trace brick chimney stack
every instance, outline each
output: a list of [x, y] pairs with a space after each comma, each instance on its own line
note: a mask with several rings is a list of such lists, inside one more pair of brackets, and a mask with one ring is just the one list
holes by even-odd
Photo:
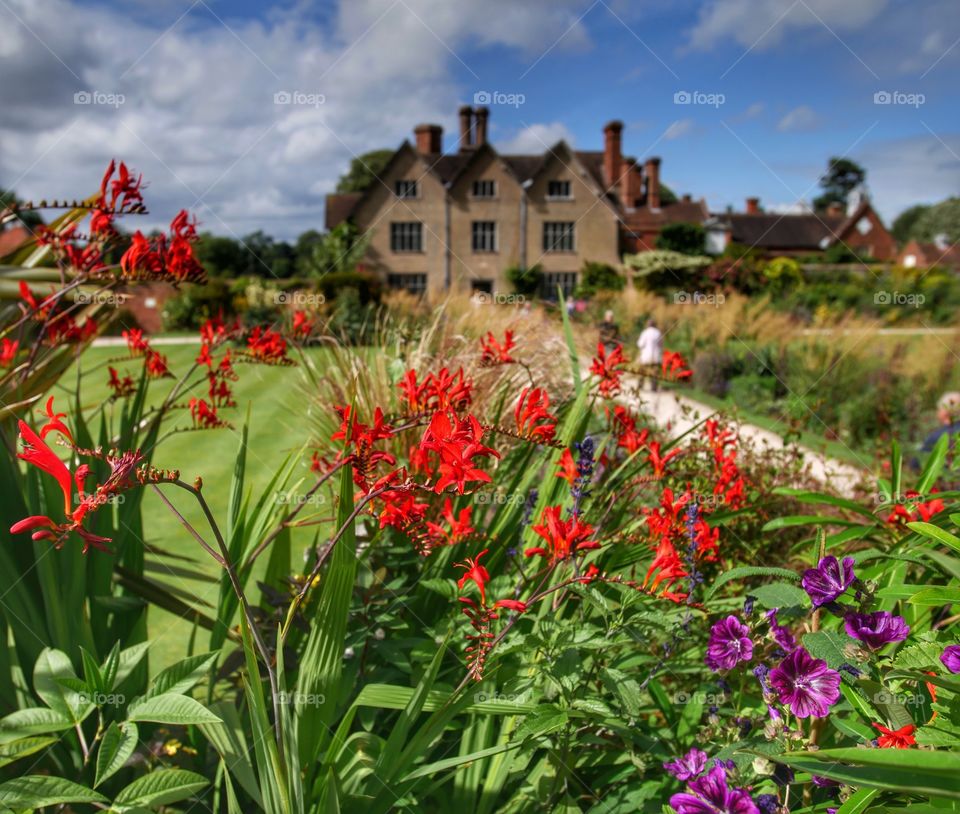
[[459, 147], [461, 151], [470, 149], [473, 145], [473, 110], [469, 105], [465, 105], [459, 108], [460, 132], [460, 140]]
[[834, 201], [827, 205], [826, 214], [832, 217], [841, 217], [845, 215], [844, 205], [840, 202]]
[[615, 186], [622, 170], [621, 137], [623, 126], [622, 122], [616, 120], [608, 123], [604, 128], [604, 150], [603, 173], [605, 185], [608, 189]]
[[746, 214], [754, 215], [760, 213], [759, 202], [759, 197], [750, 197], [746, 199]]
[[652, 157], [647, 159], [645, 164], [646, 184], [646, 202], [648, 207], [654, 209], [660, 209], [660, 175], [659, 177], [661, 159], [658, 157]]
[[624, 209], [633, 209], [639, 196], [639, 178], [640, 172], [634, 157], [627, 157], [622, 161], [620, 195], [621, 203]]
[[475, 122], [474, 131], [474, 146], [479, 147], [487, 143], [487, 136], [489, 112], [489, 108], [481, 106], [474, 109]]
[[424, 155], [440, 154], [442, 151], [442, 126], [435, 124], [420, 124], [415, 127], [414, 131], [415, 135], [417, 152]]

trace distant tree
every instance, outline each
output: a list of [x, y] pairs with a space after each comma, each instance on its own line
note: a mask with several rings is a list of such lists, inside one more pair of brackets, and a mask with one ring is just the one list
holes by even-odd
[[195, 248], [196, 255], [210, 277], [232, 277], [243, 273], [245, 261], [244, 252], [238, 241], [230, 237], [214, 235], [210, 233], [201, 233]]
[[348, 220], [335, 227], [314, 246], [310, 261], [306, 266], [310, 275], [321, 277], [329, 274], [355, 271], [358, 264], [364, 259], [369, 243], [369, 235], [361, 234], [357, 227]]
[[917, 220], [910, 236], [922, 241], [931, 242], [943, 236], [950, 245], [960, 240], [960, 197], [952, 197], [928, 208]]
[[890, 231], [894, 238], [901, 244], [908, 242], [913, 236], [915, 226], [919, 218], [927, 212], [931, 207], [925, 204], [919, 204], [908, 208], [899, 214], [893, 223]]
[[866, 170], [854, 161], [841, 157], [832, 157], [829, 161], [827, 172], [820, 178], [819, 183], [823, 193], [814, 200], [814, 208], [819, 211], [826, 209], [830, 204], [835, 203], [846, 205], [850, 192], [865, 181], [866, 175]]
[[363, 192], [383, 170], [396, 151], [392, 149], [379, 149], [370, 151], [352, 159], [348, 171], [340, 177], [336, 189], [337, 193]]
[[[15, 224], [17, 220], [29, 228], [37, 226], [43, 222], [39, 213], [32, 210], [19, 212], [15, 220], [8, 221], [5, 223], [0, 223], [0, 231]], [[22, 203], [22, 200], [11, 190], [6, 190], [0, 187], [0, 212], [15, 203]]]
[[306, 277], [310, 275], [313, 261], [313, 254], [316, 246], [324, 240], [324, 234], [313, 228], [302, 233], [297, 239], [294, 247], [296, 256], [296, 276], [301, 277]]
[[673, 223], [665, 226], [657, 237], [656, 244], [657, 249], [679, 252], [688, 255], [699, 256], [705, 254], [705, 232], [702, 225], [693, 223]]
[[678, 202], [678, 197], [671, 188], [666, 185], [661, 183], [660, 186], [660, 199], [661, 205], [669, 205]]

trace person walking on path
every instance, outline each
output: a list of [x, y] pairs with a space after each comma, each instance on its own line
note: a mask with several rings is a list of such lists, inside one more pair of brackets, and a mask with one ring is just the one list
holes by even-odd
[[[663, 350], [663, 335], [652, 318], [647, 321], [645, 329], [641, 333], [637, 341], [637, 346], [639, 350], [639, 365], [646, 367], [659, 366], [662, 360]], [[656, 377], [651, 376], [646, 378], [651, 390], [656, 391], [658, 387], [658, 381]]]
[[614, 320], [614, 314], [612, 310], [607, 310], [604, 315], [604, 320], [598, 325], [599, 342], [608, 350], [612, 350], [616, 345], [620, 344], [619, 330], [619, 326]]

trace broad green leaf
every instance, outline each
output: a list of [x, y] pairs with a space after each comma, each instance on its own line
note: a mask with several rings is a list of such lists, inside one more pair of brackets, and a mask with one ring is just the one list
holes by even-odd
[[816, 658], [826, 661], [829, 667], [836, 670], [843, 662], [850, 662], [845, 653], [846, 647], [854, 643], [850, 637], [837, 631], [827, 630], [805, 633], [802, 638], [804, 646], [810, 654]]
[[106, 803], [108, 799], [93, 790], [74, 782], [57, 777], [30, 775], [8, 781], [0, 785], [0, 806], [15, 810], [30, 809], [75, 803]]
[[912, 595], [908, 600], [910, 604], [922, 606], [940, 606], [960, 602], [960, 587], [935, 586], [935, 587], [926, 588]]
[[43, 734], [61, 731], [71, 728], [74, 724], [71, 718], [55, 710], [37, 707], [18, 710], [0, 720], [0, 740], [16, 739], [28, 734]]
[[799, 581], [800, 575], [788, 569], [775, 567], [743, 566], [726, 571], [713, 581], [705, 596], [706, 600], [711, 598], [721, 586], [732, 580], [737, 580], [755, 576], [770, 577], [777, 577]]
[[219, 718], [196, 700], [188, 696], [170, 693], [136, 700], [129, 706], [128, 717], [129, 721], [145, 721], [169, 724], [205, 724], [221, 722]]
[[127, 809], [135, 807], [150, 807], [170, 804], [188, 798], [208, 785], [207, 779], [201, 775], [181, 769], [159, 769], [137, 779], [120, 791], [113, 803], [115, 808]]
[[176, 663], [158, 673], [147, 690], [146, 697], [152, 697], [168, 693], [181, 694], [185, 693], [203, 679], [206, 673], [219, 656], [216, 652], [191, 656]]
[[59, 741], [60, 737], [46, 736], [30, 736], [13, 741], [0, 743], [0, 767], [8, 765], [23, 757], [33, 754]]
[[790, 607], [807, 604], [809, 600], [806, 592], [791, 583], [783, 582], [772, 583], [750, 588], [748, 592], [763, 606], [769, 609]]
[[78, 680], [68, 656], [60, 650], [45, 648], [41, 653], [34, 667], [34, 689], [38, 696], [52, 709], [71, 719], [74, 724], [79, 723], [93, 710], [94, 704], [77, 691], [66, 687], [60, 680]]
[[122, 728], [115, 722], [111, 722], [102, 738], [97, 756], [94, 788], [98, 786], [122, 767], [133, 753], [138, 743], [138, 728], [134, 722], [128, 721], [123, 724]]
[[837, 814], [860, 814], [868, 809], [874, 799], [879, 793], [879, 789], [862, 789], [849, 797], [837, 810]]

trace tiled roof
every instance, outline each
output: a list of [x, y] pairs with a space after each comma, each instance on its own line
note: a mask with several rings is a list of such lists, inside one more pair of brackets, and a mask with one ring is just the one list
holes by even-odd
[[325, 216], [325, 228], [329, 230], [348, 218], [352, 213], [354, 208], [363, 196], [363, 193], [340, 193], [327, 195], [326, 199]]
[[740, 244], [769, 249], [803, 249], [818, 250], [824, 247], [823, 241], [832, 242], [844, 231], [849, 217], [820, 214], [731, 213], [716, 216], [721, 223], [729, 226], [732, 241]]
[[629, 230], [638, 232], [656, 230], [667, 224], [676, 223], [697, 223], [701, 224], [708, 218], [708, 211], [703, 201], [677, 201], [662, 206], [658, 209], [653, 209], [646, 207], [639, 207], [623, 216], [624, 224]]

